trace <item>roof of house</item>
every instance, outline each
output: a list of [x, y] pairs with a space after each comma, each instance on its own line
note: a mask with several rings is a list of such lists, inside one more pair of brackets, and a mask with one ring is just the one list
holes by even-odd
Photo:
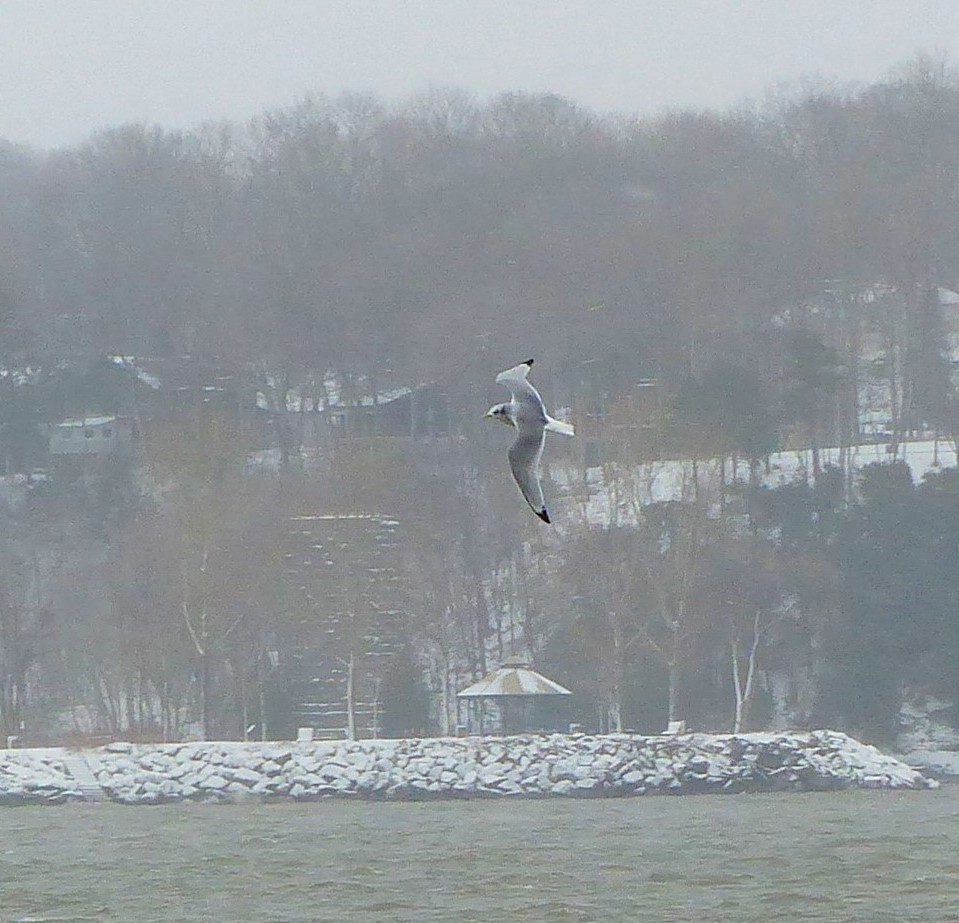
[[[340, 373], [328, 369], [321, 378], [292, 388], [286, 393], [285, 410], [289, 412], [354, 410], [358, 408], [380, 407], [432, 387], [437, 383], [431, 381], [422, 382], [413, 386], [403, 386], [374, 390], [368, 378], [363, 375], [357, 376], [349, 389]], [[261, 409], [270, 409], [271, 405], [267, 394], [262, 389], [256, 393], [256, 404]], [[277, 383], [271, 376], [266, 380], [271, 387]]]
[[92, 415], [74, 419], [64, 419], [55, 425], [59, 428], [82, 428], [100, 426], [115, 423], [117, 419], [115, 415]]

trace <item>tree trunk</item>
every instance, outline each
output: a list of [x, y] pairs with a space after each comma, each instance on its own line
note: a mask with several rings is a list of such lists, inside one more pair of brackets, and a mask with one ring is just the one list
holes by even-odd
[[677, 662], [668, 664], [668, 723], [677, 720], [677, 701], [679, 684], [678, 669]]
[[266, 700], [265, 693], [265, 686], [263, 674], [263, 660], [264, 652], [261, 651], [257, 659], [257, 677], [260, 733], [259, 738], [261, 742], [267, 740]]
[[450, 736], [451, 732], [450, 723], [450, 713], [451, 705], [450, 686], [451, 682], [449, 658], [444, 656], [443, 669], [442, 692], [442, 718], [441, 727], [442, 733], [446, 736]]
[[757, 662], [757, 656], [762, 632], [760, 628], [760, 612], [757, 611], [754, 620], [752, 638], [746, 664], [746, 677], [742, 677], [737, 639], [731, 640], [731, 648], [732, 670], [735, 694], [735, 703], [733, 729], [733, 733], [740, 733], [747, 719], [754, 692]]
[[741, 729], [743, 720], [744, 701], [744, 697], [740, 679], [739, 655], [735, 640], [731, 642], [731, 652], [732, 668], [735, 696], [734, 718], [732, 730], [734, 734], [739, 733]]
[[200, 687], [202, 732], [203, 740], [210, 740], [212, 732], [212, 721], [209, 690], [210, 678], [209, 654], [205, 644], [200, 661]]
[[622, 733], [623, 729], [622, 716], [622, 698], [621, 689], [618, 684], [611, 690], [611, 695], [607, 710], [608, 714], [608, 723], [609, 731], [613, 733]]
[[819, 486], [821, 482], [820, 479], [821, 468], [820, 449], [818, 442], [818, 430], [814, 423], [811, 432], [812, 436], [811, 443], [811, 451], [814, 485]]
[[354, 674], [355, 658], [352, 650], [346, 664], [347, 668], [347, 683], [346, 694], [347, 716], [347, 738], [352, 741], [356, 739], [355, 707], [354, 694]]

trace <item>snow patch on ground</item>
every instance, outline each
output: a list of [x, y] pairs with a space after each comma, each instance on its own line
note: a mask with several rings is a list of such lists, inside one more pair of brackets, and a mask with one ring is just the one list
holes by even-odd
[[[720, 460], [663, 459], [628, 467], [617, 466], [591, 467], [584, 472], [560, 461], [549, 466], [550, 477], [565, 493], [564, 501], [578, 509], [586, 521], [594, 525], [635, 524], [638, 508], [655, 503], [687, 500], [698, 491], [702, 496], [717, 497], [721, 480], [748, 483], [750, 475], [748, 462], [740, 460], [734, 468], [730, 459]], [[857, 471], [870, 464], [900, 461], [908, 464], [913, 480], [918, 482], [926, 475], [957, 464], [956, 452], [949, 443], [940, 439], [900, 443], [892, 454], [884, 442], [867, 443], [845, 449], [849, 456], [848, 464]], [[760, 483], [766, 488], [777, 488], [807, 476], [812, 480], [812, 454], [810, 449], [794, 449], [771, 454], [767, 471], [763, 465], [759, 472]], [[820, 450], [820, 464], [841, 467], [844, 451], [837, 447], [825, 447]]]
[[949, 716], [954, 713], [954, 703], [931, 696], [926, 696], [920, 699], [904, 703], [900, 712], [900, 724], [901, 730], [896, 742], [902, 760], [911, 765], [938, 775], [959, 776], [959, 731], [949, 722]]

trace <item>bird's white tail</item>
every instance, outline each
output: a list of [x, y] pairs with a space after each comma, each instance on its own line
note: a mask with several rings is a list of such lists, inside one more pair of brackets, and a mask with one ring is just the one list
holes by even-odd
[[575, 435], [575, 428], [570, 424], [547, 417], [547, 421], [544, 429], [548, 432], [552, 432], [571, 437]]

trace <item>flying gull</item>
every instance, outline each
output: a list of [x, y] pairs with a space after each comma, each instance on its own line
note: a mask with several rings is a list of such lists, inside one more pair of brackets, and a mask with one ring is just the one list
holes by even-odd
[[507, 453], [514, 477], [529, 505], [540, 519], [547, 523], [551, 522], [545, 505], [539, 473], [539, 467], [547, 431], [569, 436], [575, 435], [573, 426], [550, 417], [546, 411], [542, 399], [527, 377], [534, 360], [529, 359], [524, 362], [497, 375], [496, 382], [509, 388], [511, 395], [510, 401], [493, 406], [484, 416], [517, 428], [519, 434]]

